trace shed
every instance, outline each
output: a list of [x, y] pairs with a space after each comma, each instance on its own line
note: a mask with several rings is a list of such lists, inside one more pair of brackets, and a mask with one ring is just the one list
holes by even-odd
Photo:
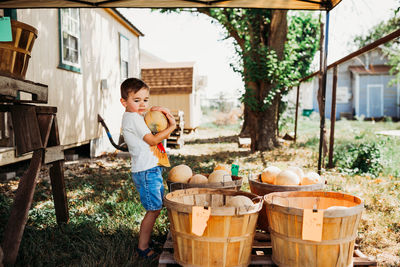
[[184, 129], [190, 131], [197, 128], [200, 124], [201, 116], [200, 98], [199, 89], [201, 89], [200, 83], [196, 81], [197, 77], [194, 62], [164, 62], [161, 61], [157, 62], [141, 63], [141, 78], [150, 86], [151, 105], [158, 105], [166, 107], [172, 111], [181, 110], [184, 112]]

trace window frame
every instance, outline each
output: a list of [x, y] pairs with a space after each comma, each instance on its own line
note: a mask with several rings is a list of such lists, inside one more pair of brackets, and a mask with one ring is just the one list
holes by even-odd
[[[121, 33], [119, 33], [119, 50], [120, 68], [120, 78], [121, 82], [125, 80], [127, 78], [129, 78], [129, 72], [130, 68], [129, 59], [129, 45], [130, 41], [128, 37], [127, 37]], [[127, 41], [127, 45], [126, 50], [127, 48], [126, 54], [127, 52], [126, 58], [127, 56], [126, 61], [123, 58], [124, 55], [123, 52], [122, 40], [126, 40]], [[123, 62], [125, 62], [127, 63], [127, 70], [126, 77], [123, 76]]]
[[[58, 68], [59, 68], [79, 73], [81, 73], [82, 56], [81, 53], [81, 30], [80, 25], [81, 27], [80, 18], [80, 9], [76, 7], [78, 14], [78, 31], [77, 35], [73, 35], [73, 33], [67, 33], [77, 38], [78, 40], [78, 63], [69, 62], [64, 60], [63, 53], [64, 46], [63, 39], [63, 34], [66, 30], [62, 28], [62, 18], [63, 20], [62, 13], [62, 7], [58, 9], [59, 25], [59, 63]], [[74, 9], [72, 8], [63, 8], [64, 9]]]

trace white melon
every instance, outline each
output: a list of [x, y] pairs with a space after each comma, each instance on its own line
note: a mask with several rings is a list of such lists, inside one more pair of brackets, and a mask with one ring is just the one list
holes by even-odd
[[227, 171], [223, 170], [215, 170], [209, 175], [208, 180], [209, 183], [214, 183], [227, 182], [232, 181], [232, 177], [231, 176]]
[[322, 179], [318, 173], [312, 171], [307, 173], [306, 173], [301, 180], [301, 185], [309, 185], [313, 184], [322, 183]]
[[253, 204], [252, 200], [249, 198], [245, 196], [241, 195], [237, 195], [237, 196], [232, 197], [227, 201], [226, 206], [231, 207], [245, 207], [252, 206]]
[[261, 181], [265, 183], [271, 184], [275, 184], [275, 180], [277, 175], [281, 172], [281, 169], [275, 166], [270, 166], [266, 168], [265, 168], [261, 174]]
[[299, 176], [300, 180], [304, 177], [304, 173], [302, 169], [300, 167], [294, 166], [290, 166], [286, 169], [292, 171], [295, 173]]
[[208, 183], [208, 181], [207, 177], [201, 174], [196, 174], [192, 176], [189, 181], [189, 184], [203, 184]]
[[168, 179], [173, 182], [186, 183], [187, 183], [189, 179], [193, 176], [193, 173], [190, 167], [186, 165], [182, 164], [174, 167], [169, 171], [168, 175]]
[[214, 168], [214, 172], [216, 170], [223, 170], [227, 171], [231, 176], [231, 167], [227, 165], [223, 164], [219, 164]]
[[283, 170], [285, 171], [281, 171], [277, 176], [275, 180], [275, 185], [299, 185], [300, 183], [300, 179], [298, 175], [292, 171], [288, 170]]

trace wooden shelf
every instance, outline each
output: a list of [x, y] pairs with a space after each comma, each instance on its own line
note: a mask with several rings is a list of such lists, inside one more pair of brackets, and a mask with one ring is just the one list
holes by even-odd
[[[252, 251], [250, 267], [251, 266], [276, 267], [271, 258], [272, 256], [272, 247], [269, 233], [261, 232], [257, 231], [255, 235], [252, 247]], [[172, 267], [179, 266], [174, 259], [173, 254], [173, 243], [170, 232], [168, 233], [166, 242], [164, 243], [163, 250], [159, 258], [159, 267]], [[377, 266], [377, 262], [362, 254], [359, 250], [355, 249], [353, 259], [353, 266]]]

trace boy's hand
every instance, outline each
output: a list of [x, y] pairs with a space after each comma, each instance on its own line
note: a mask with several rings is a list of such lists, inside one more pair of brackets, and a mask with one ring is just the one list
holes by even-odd
[[167, 108], [159, 106], [154, 106], [149, 110], [154, 111], [159, 111], [165, 114], [165, 115], [167, 114], [171, 114], [170, 110]]
[[173, 126], [175, 130], [176, 126], [176, 121], [173, 115], [169, 113], [168, 113], [166, 114], [165, 114], [168, 120], [169, 126]]

